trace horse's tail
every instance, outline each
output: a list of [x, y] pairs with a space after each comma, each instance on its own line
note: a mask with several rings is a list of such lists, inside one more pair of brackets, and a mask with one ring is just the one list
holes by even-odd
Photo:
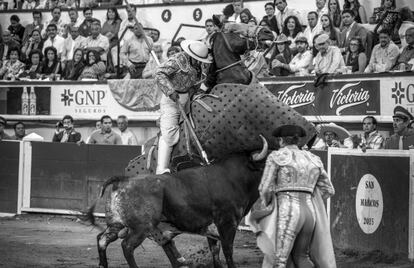
[[106, 188], [110, 185], [114, 186], [113, 187], [112, 189], [113, 191], [118, 189], [118, 186], [119, 182], [120, 182], [128, 178], [129, 177], [123, 176], [114, 176], [107, 180], [106, 180], [102, 186], [101, 192], [100, 193], [99, 198], [102, 198], [105, 192]]

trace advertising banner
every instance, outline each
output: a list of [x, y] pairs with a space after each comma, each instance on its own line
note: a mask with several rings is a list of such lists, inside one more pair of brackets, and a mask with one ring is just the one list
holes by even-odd
[[407, 77], [407, 76], [391, 76], [381, 81], [381, 101], [382, 113], [384, 114], [393, 115], [393, 110], [397, 105], [401, 105], [413, 114], [414, 114], [414, 76]]

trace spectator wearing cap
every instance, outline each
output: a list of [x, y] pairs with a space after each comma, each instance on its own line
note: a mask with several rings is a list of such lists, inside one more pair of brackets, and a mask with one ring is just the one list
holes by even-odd
[[308, 25], [304, 31], [303, 34], [306, 38], [308, 40], [308, 44], [311, 49], [313, 47], [313, 43], [312, 41], [314, 36], [322, 32], [322, 28], [320, 23], [318, 23], [318, 14], [316, 11], [312, 11], [310, 12], [309, 12], [307, 17], [308, 21]]
[[8, 140], [12, 138], [4, 132], [4, 130], [7, 125], [7, 120], [3, 117], [0, 116], [0, 141], [4, 140]]
[[123, 146], [124, 145], [138, 145], [138, 143], [137, 139], [135, 135], [128, 127], [128, 120], [126, 116], [124, 115], [119, 115], [117, 119], [117, 124], [119, 131], [117, 131], [117, 135], [118, 133], [121, 137]]
[[109, 48], [109, 39], [105, 36], [100, 33], [101, 29], [100, 23], [97, 19], [92, 22], [91, 29], [91, 35], [84, 40], [81, 45], [84, 49], [91, 50], [98, 52], [102, 61], [106, 62], [107, 60], [107, 55]]
[[89, 139], [88, 144], [105, 144], [120, 145], [124, 144], [122, 142], [121, 136], [116, 133], [112, 130], [112, 120], [110, 116], [108, 115], [104, 115], [101, 119], [101, 129], [94, 131], [91, 135]]
[[339, 48], [335, 46], [331, 46], [329, 43], [329, 36], [326, 34], [322, 34], [315, 39], [316, 45], [316, 49], [319, 51], [315, 58], [315, 73], [317, 74], [330, 73], [328, 74], [336, 73], [342, 70], [345, 66], [344, 61]]
[[387, 30], [381, 30], [379, 33], [379, 44], [375, 45], [373, 49], [371, 57], [369, 63], [364, 72], [367, 73], [376, 73], [390, 71], [395, 64], [399, 55], [399, 49], [397, 45], [395, 45], [393, 41], [391, 41], [390, 35]]
[[19, 121], [13, 125], [15, 135], [14, 133], [14, 135], [10, 137], [10, 139], [14, 140], [18, 140], [22, 141], [26, 134], [25, 131], [25, 124], [23, 122]]
[[276, 47], [270, 59], [270, 73], [276, 76], [287, 76], [291, 73], [286, 68], [282, 68], [285, 64], [289, 64], [292, 58], [292, 53], [289, 46], [291, 42], [284, 33], [278, 36], [279, 37], [275, 40], [276, 46]]
[[278, 34], [279, 36], [279, 29], [275, 14], [275, 6], [273, 2], [267, 2], [264, 7], [265, 7], [265, 12], [266, 14], [262, 19], [263, 22], [264, 20], [267, 24], [270, 30]]
[[51, 47], [55, 48], [57, 53], [57, 57], [60, 59], [62, 55], [65, 41], [65, 39], [57, 34], [57, 26], [54, 24], [49, 24], [46, 29], [48, 37], [46, 41], [44, 42], [43, 47], [43, 53], [46, 58], [45, 50], [47, 47]]
[[83, 9], [84, 20], [79, 26], [79, 32], [83, 37], [87, 37], [91, 35], [91, 26], [94, 19], [93, 18], [93, 13], [92, 8], [88, 7], [87, 7]]
[[317, 141], [313, 147], [315, 149], [326, 150], [330, 147], [343, 148], [352, 148], [353, 146], [352, 142], [350, 139], [351, 134], [344, 128], [333, 123], [327, 124], [321, 124], [316, 127], [317, 131], [318, 131], [319, 141]]
[[62, 120], [62, 121], [57, 122], [56, 127], [56, 129], [52, 140], [53, 142], [68, 143], [77, 143], [81, 141], [81, 134], [74, 129], [74, 122], [73, 117], [69, 115], [65, 115]]
[[393, 121], [393, 126], [394, 134], [387, 138], [385, 142], [385, 149], [393, 149], [406, 150], [411, 148], [409, 147], [414, 145], [414, 136], [412, 131], [408, 128], [410, 121], [414, 119], [413, 115], [411, 113], [401, 106], [397, 106], [394, 110]]
[[22, 44], [22, 42], [25, 30], [25, 26], [24, 28], [20, 23], [20, 18], [16, 15], [12, 15], [10, 18], [11, 25], [8, 28], [9, 32], [10, 31], [12, 39], [13, 39], [19, 43], [20, 44]]
[[412, 71], [414, 70], [413, 65], [414, 67], [414, 27], [410, 27], [412, 28], [407, 29], [405, 33], [405, 38], [407, 45], [403, 49], [397, 60], [397, 62], [394, 68], [394, 69], [398, 70], [407, 71]]
[[309, 50], [307, 37], [303, 36], [300, 36], [295, 39], [297, 49], [297, 53], [293, 58], [289, 64], [285, 64], [280, 67], [287, 69], [288, 70], [296, 76], [301, 76], [308, 75], [308, 70], [311, 65], [312, 65], [313, 57], [311, 50]]
[[364, 133], [361, 138], [360, 148], [361, 147], [367, 149], [382, 149], [384, 145], [384, 138], [379, 133], [377, 129], [377, 121], [375, 117], [371, 116], [366, 116], [363, 120], [363, 129]]

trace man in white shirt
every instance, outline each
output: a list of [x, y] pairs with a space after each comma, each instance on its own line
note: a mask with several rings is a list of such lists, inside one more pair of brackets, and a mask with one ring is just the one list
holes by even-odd
[[307, 38], [310, 49], [311, 48], [313, 47], [313, 39], [317, 34], [321, 33], [322, 29], [321, 24], [318, 23], [318, 16], [317, 12], [313, 11], [312, 11], [308, 13], [308, 28], [307, 26], [303, 33], [306, 38]]
[[74, 51], [82, 46], [82, 44], [86, 39], [86, 38], [80, 35], [78, 27], [72, 26], [69, 28], [70, 32], [70, 36], [67, 36], [69, 37], [65, 39], [65, 42], [62, 54], [62, 61], [67, 61], [72, 60]]
[[65, 39], [57, 34], [57, 26], [54, 24], [49, 24], [46, 29], [47, 34], [48, 38], [44, 43], [43, 50], [43, 54], [46, 48], [50, 46], [56, 48], [58, 56], [58, 58], [61, 58], [63, 53], [63, 49], [65, 41]]
[[233, 3], [234, 14], [230, 17], [228, 19], [229, 22], [234, 22], [239, 23], [241, 22], [240, 17], [240, 13], [242, 12], [243, 8], [243, 1], [241, 0], [235, 0]]
[[70, 22], [69, 23], [65, 25], [65, 29], [63, 37], [66, 38], [70, 38], [69, 34], [70, 34], [71, 29], [69, 28], [74, 27], [80, 28], [78, 27], [82, 24], [81, 20], [79, 18], [78, 12], [75, 8], [71, 8], [68, 12], [70, 20]]
[[[120, 38], [121, 36], [124, 32], [126, 29], [126, 31], [122, 39], [123, 40], [127, 40], [132, 36], [134, 35], [132, 29], [136, 23], [136, 19], [135, 21], [136, 15], [136, 7], [134, 6], [130, 7], [132, 8], [127, 8], [127, 19], [122, 21], [120, 27], [119, 34]], [[122, 45], [122, 40], [121, 42], [121, 47]]]
[[345, 67], [345, 64], [339, 48], [335, 46], [330, 46], [329, 42], [329, 36], [326, 34], [322, 34], [316, 38], [315, 42], [315, 46], [319, 52], [315, 58], [315, 73], [318, 74], [328, 73], [331, 74], [339, 72]]
[[124, 115], [120, 115], [117, 119], [117, 124], [119, 131], [116, 132], [121, 136], [123, 146], [124, 145], [138, 145], [138, 142], [136, 137], [134, 133], [129, 129], [128, 128], [128, 120], [126, 116]]
[[101, 34], [100, 33], [101, 28], [99, 20], [95, 19], [94, 19], [91, 25], [91, 35], [84, 40], [81, 44], [82, 48], [90, 50], [94, 50], [98, 52], [100, 55], [102, 60], [105, 62], [107, 61], [107, 55], [109, 48], [109, 41], [107, 37]]
[[275, 3], [276, 7], [278, 10], [278, 12], [276, 14], [276, 18], [280, 33], [282, 32], [285, 19], [290, 16], [296, 16], [301, 24], [302, 25], [301, 17], [299, 12], [293, 9], [288, 8], [286, 0], [276, 0]]
[[316, 5], [317, 9], [316, 12], [319, 18], [323, 17], [322, 16], [322, 15], [330, 13], [329, 12], [328, 7], [326, 5], [326, 0], [316, 0]]
[[389, 32], [384, 29], [379, 32], [379, 44], [375, 45], [373, 49], [370, 61], [364, 72], [367, 73], [376, 73], [389, 71], [395, 64], [399, 55], [399, 50], [398, 46], [394, 44], [391, 40]]

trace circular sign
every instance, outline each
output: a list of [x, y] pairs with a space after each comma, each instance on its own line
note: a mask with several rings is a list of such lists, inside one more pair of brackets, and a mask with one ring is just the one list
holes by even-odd
[[172, 14], [170, 10], [168, 9], [166, 9], [162, 11], [161, 17], [164, 22], [169, 22], [171, 20]]
[[355, 202], [356, 214], [359, 225], [363, 232], [367, 234], [371, 234], [376, 231], [382, 219], [383, 209], [383, 198], [381, 189], [380, 185], [377, 180], [374, 176], [370, 174], [365, 174], [361, 179], [358, 185]]
[[202, 10], [200, 8], [196, 8], [193, 12], [193, 16], [194, 20], [198, 22], [199, 21], [202, 19]]

